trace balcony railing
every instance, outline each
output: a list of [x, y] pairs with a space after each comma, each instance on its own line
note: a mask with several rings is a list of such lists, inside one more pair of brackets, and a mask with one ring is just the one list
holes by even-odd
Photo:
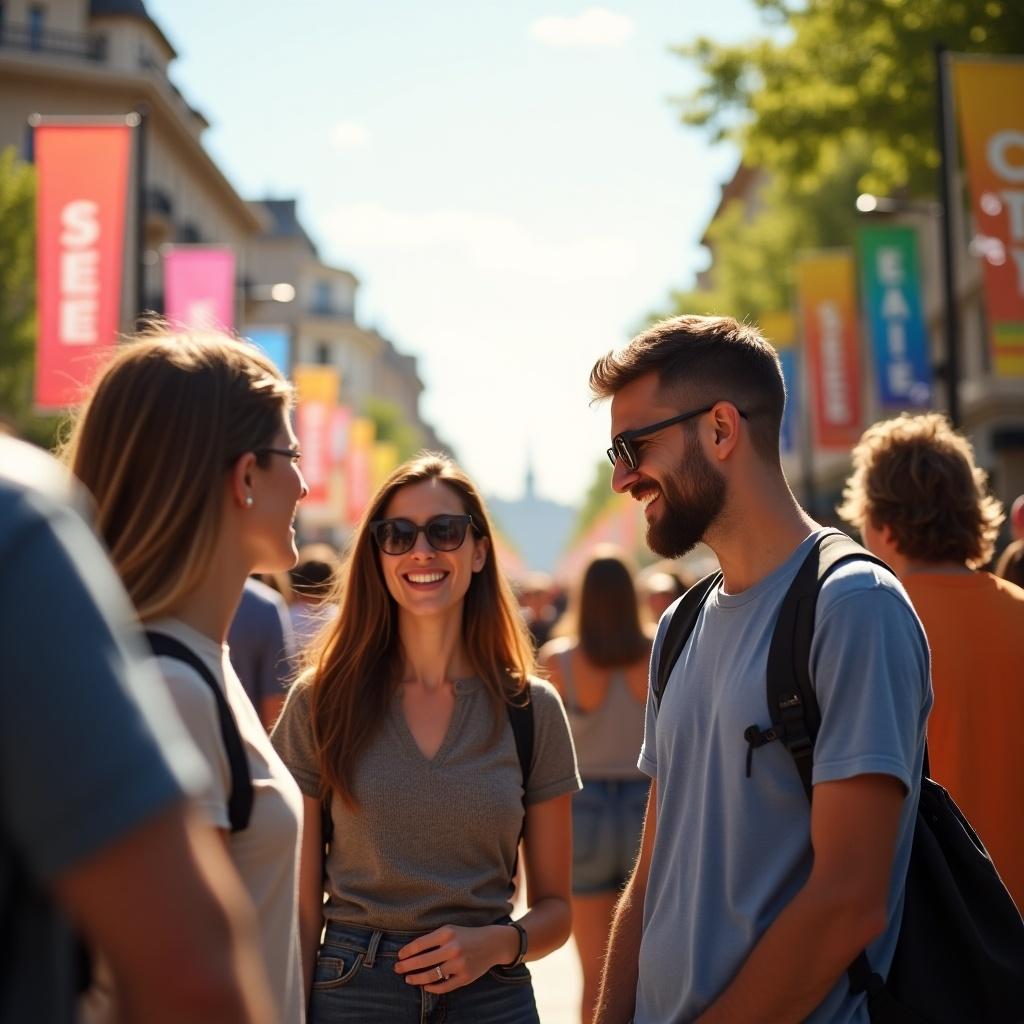
[[9, 49], [48, 55], [67, 56], [98, 62], [106, 60], [106, 39], [103, 35], [36, 28], [32, 26], [0, 23], [0, 50]]

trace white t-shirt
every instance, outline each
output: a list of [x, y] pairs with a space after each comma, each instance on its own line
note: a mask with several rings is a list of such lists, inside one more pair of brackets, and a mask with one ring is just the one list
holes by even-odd
[[[225, 694], [243, 741], [253, 785], [253, 809], [247, 829], [227, 835], [231, 857], [255, 907], [269, 982], [277, 1004], [276, 1018], [284, 1024], [302, 1024], [305, 1012], [298, 924], [298, 875], [303, 803], [300, 789], [276, 753], [229, 660], [229, 649], [175, 619], [166, 617], [146, 624], [146, 629], [173, 637], [191, 649], [209, 668]], [[227, 831], [230, 827], [227, 804], [231, 788], [231, 773], [218, 719], [215, 697], [193, 668], [176, 659], [163, 657], [156, 660], [180, 715], [197, 747], [210, 765], [211, 782], [195, 801], [214, 826]]]

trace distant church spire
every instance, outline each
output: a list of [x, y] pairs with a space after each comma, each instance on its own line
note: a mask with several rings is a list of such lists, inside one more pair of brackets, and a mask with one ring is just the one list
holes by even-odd
[[532, 448], [528, 447], [527, 452], [524, 495], [524, 500], [531, 501], [535, 499], [535, 475], [533, 465]]

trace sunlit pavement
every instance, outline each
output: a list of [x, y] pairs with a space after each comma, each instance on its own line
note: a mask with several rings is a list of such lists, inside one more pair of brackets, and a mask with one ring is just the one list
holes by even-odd
[[529, 963], [534, 982], [534, 988], [540, 1020], [544, 1024], [579, 1024], [579, 1004], [582, 983], [578, 959], [574, 943], [571, 939], [563, 947], [543, 959]]

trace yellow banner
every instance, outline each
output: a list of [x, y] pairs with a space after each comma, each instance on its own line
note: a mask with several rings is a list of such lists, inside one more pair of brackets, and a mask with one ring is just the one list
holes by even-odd
[[372, 487], [375, 492], [379, 489], [391, 472], [399, 464], [399, 454], [397, 445], [393, 442], [387, 441], [378, 441], [373, 444], [371, 457], [372, 477]]
[[340, 383], [340, 374], [335, 368], [321, 365], [304, 365], [296, 365], [293, 370], [293, 380], [299, 401], [307, 401], [322, 402], [332, 406], [337, 402]]
[[758, 319], [761, 333], [778, 351], [794, 347], [797, 341], [796, 322], [795, 318], [790, 312], [774, 312], [770, 313], [763, 313]]
[[971, 245], [981, 258], [993, 364], [997, 376], [1024, 377], [1024, 101], [1024, 60], [981, 61], [964, 58], [953, 61], [958, 117], [970, 187], [976, 235]]

